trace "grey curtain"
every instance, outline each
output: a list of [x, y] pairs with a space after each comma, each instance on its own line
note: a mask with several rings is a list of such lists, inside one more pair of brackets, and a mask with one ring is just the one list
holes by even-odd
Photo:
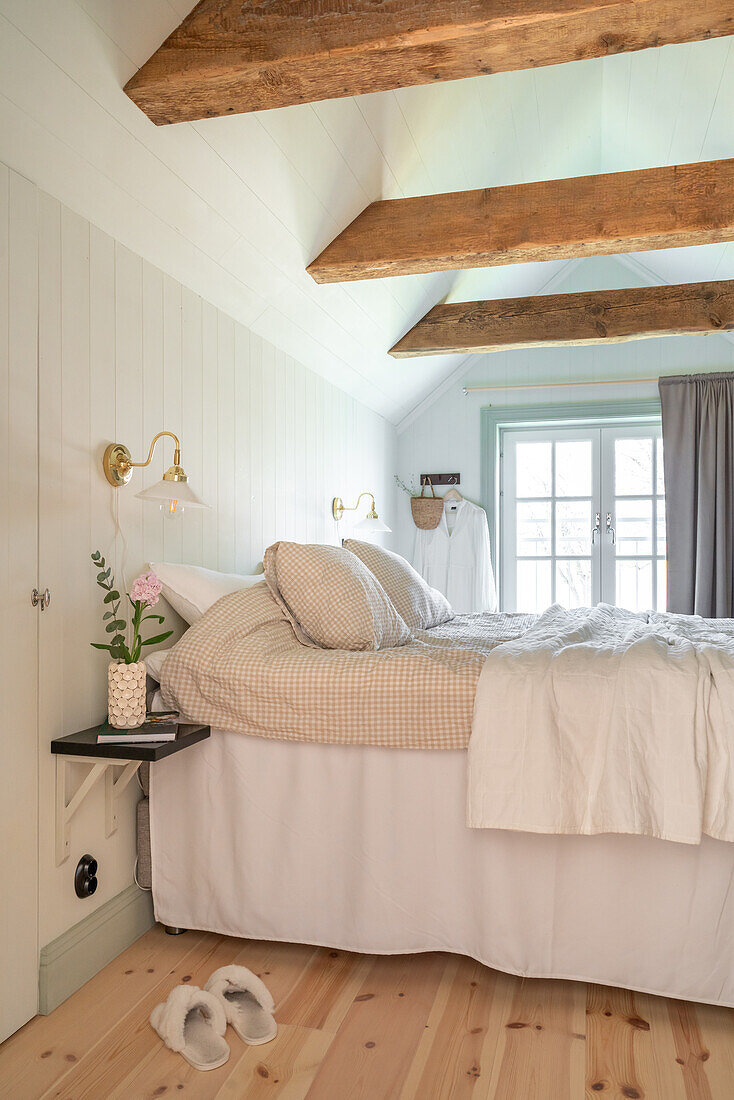
[[668, 611], [712, 617], [734, 617], [734, 373], [723, 373], [680, 377], [664, 377], [659, 380], [662, 414], [667, 521], [668, 580]]

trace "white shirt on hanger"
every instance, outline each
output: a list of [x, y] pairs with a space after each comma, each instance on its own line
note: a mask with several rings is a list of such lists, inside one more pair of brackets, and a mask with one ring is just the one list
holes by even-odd
[[438, 527], [429, 531], [417, 529], [413, 565], [429, 584], [444, 594], [455, 611], [462, 614], [497, 610], [497, 598], [491, 557], [488, 525], [485, 510], [465, 500], [451, 500], [445, 504]]

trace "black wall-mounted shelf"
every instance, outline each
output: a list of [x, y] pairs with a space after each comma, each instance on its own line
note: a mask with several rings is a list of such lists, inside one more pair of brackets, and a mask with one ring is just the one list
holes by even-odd
[[113, 743], [97, 744], [97, 735], [101, 725], [70, 735], [54, 739], [51, 743], [51, 753], [58, 755], [86, 756], [92, 760], [118, 760], [148, 762], [155, 762], [180, 751], [210, 737], [210, 726], [196, 724], [176, 723], [178, 730], [176, 740], [162, 742], [126, 743]]

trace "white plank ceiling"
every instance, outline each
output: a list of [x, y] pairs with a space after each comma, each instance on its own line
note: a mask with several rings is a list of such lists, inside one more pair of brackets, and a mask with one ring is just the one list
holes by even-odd
[[[395, 363], [386, 351], [437, 301], [535, 294], [560, 283], [568, 273], [561, 262], [318, 287], [305, 273], [305, 265], [372, 200], [734, 156], [734, 39], [728, 38], [525, 72], [504, 74], [157, 129], [122, 93], [123, 84], [186, 15], [192, 0], [0, 0], [0, 159], [279, 348], [396, 423], [458, 369], [461, 357], [435, 357]], [[651, 283], [734, 277], [734, 244], [636, 254], [633, 260]]]

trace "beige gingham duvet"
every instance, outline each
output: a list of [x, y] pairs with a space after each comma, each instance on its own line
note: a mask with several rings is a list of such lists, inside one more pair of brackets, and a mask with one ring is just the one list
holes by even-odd
[[296, 639], [291, 626], [264, 583], [222, 598], [176, 644], [162, 667], [161, 686], [165, 706], [179, 710], [187, 719], [234, 731], [277, 739], [439, 750], [462, 749], [468, 746], [476, 688], [484, 659], [494, 646], [522, 635], [535, 618], [527, 615], [462, 615], [439, 627], [416, 633], [414, 642], [388, 650], [352, 652], [307, 648]]

